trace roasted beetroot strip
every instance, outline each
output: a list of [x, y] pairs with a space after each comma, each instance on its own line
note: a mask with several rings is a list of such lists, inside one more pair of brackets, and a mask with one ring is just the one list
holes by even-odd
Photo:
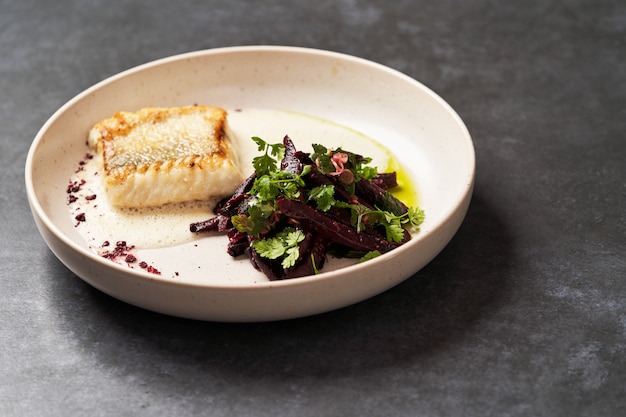
[[283, 140], [283, 144], [285, 148], [285, 154], [280, 164], [281, 170], [294, 174], [300, 174], [302, 171], [302, 164], [298, 157], [298, 152], [295, 147], [291, 139], [286, 135]]
[[304, 276], [313, 275], [318, 271], [322, 269], [326, 260], [326, 255], [329, 243], [327, 239], [324, 236], [308, 233], [306, 239], [301, 243], [299, 248], [300, 254], [300, 259], [294, 266], [285, 270], [285, 279], [295, 278]]
[[371, 182], [376, 185], [385, 190], [388, 190], [397, 187], [398, 185], [396, 172], [388, 172], [386, 173], [378, 173], [376, 177], [373, 178]]
[[353, 228], [335, 220], [329, 218], [316, 209], [298, 201], [279, 198], [277, 202], [279, 208], [284, 215], [300, 222], [308, 229], [321, 234], [331, 241], [348, 247], [354, 250], [367, 252], [377, 250], [382, 253], [387, 252], [397, 247], [398, 245], [376, 237], [366, 233], [359, 233]]
[[244, 254], [246, 247], [247, 249], [248, 243], [247, 235], [245, 232], [241, 232], [234, 227], [228, 230], [227, 234], [229, 241], [227, 248], [227, 253], [233, 257], [235, 257]]
[[214, 231], [218, 230], [218, 224], [220, 220], [219, 215], [214, 217], [207, 220], [197, 222], [190, 224], [189, 228], [192, 233], [196, 233]]
[[319, 171], [316, 166], [313, 166], [307, 177], [307, 179], [313, 187], [318, 186], [325, 186], [330, 185], [334, 187], [335, 197], [338, 200], [351, 204], [360, 204], [370, 209], [375, 209], [375, 206], [369, 201], [358, 195], [350, 194], [340, 183], [339, 185], [335, 179], [333, 179]]
[[[396, 248], [410, 239], [410, 234], [405, 230], [405, 239], [399, 243], [386, 241], [384, 231], [374, 226], [363, 225], [363, 230], [357, 231], [350, 223], [350, 213], [335, 207], [328, 212], [323, 213], [302, 201], [279, 198], [276, 203], [282, 216], [281, 225], [277, 225], [261, 238], [271, 237], [276, 231], [289, 224], [301, 228], [307, 237], [299, 244], [299, 257], [294, 266], [284, 270], [280, 261], [261, 257], [252, 246], [253, 241], [261, 237], [249, 235], [236, 229], [232, 224], [231, 216], [245, 214], [252, 197], [248, 194], [256, 179], [256, 174], [252, 174], [237, 189], [231, 196], [222, 200], [215, 208], [216, 216], [207, 220], [190, 224], [190, 230], [195, 233], [214, 231], [227, 234], [228, 240], [227, 253], [234, 257], [246, 254], [254, 267], [263, 273], [271, 280], [279, 280], [299, 277], [314, 274], [322, 268], [326, 260], [329, 249], [333, 246], [355, 252], [363, 253], [375, 250], [384, 253]], [[319, 172], [309, 154], [297, 150], [289, 137], [284, 136], [285, 155], [280, 162], [281, 170], [295, 174], [301, 174], [304, 165], [309, 165], [311, 169], [307, 176], [308, 188], [330, 185], [334, 186], [336, 199], [352, 204], [360, 204], [372, 209], [380, 209], [392, 212], [397, 215], [405, 214], [409, 208], [387, 191], [398, 185], [395, 172], [378, 174], [371, 182], [363, 179], [357, 181], [354, 194], [350, 194], [336, 179]]]
[[275, 262], [269, 259], [260, 256], [253, 247], [252, 244], [255, 238], [251, 236], [248, 236], [248, 247], [246, 250], [249, 256], [251, 264], [258, 270], [265, 274], [270, 280], [280, 280], [284, 279], [284, 270], [279, 262]]
[[402, 215], [408, 212], [408, 207], [389, 192], [373, 183], [361, 178], [356, 184], [356, 194], [360, 197], [379, 209], [391, 212], [396, 215]]
[[238, 187], [231, 197], [224, 202], [221, 206], [216, 209], [216, 213], [231, 217], [237, 214], [241, 205], [245, 201], [248, 196], [247, 193], [252, 187], [256, 178], [256, 173], [253, 173]]

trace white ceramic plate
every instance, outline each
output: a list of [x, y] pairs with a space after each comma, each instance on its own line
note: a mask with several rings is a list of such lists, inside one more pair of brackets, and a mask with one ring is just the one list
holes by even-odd
[[[438, 254], [457, 231], [467, 211], [474, 183], [475, 159], [471, 138], [461, 119], [445, 101], [419, 82], [390, 68], [362, 59], [332, 52], [293, 47], [251, 46], [215, 49], [179, 55], [139, 66], [112, 77], [90, 88], [69, 101], [48, 120], [34, 140], [27, 159], [25, 173], [27, 193], [35, 221], [47, 245], [66, 266], [83, 280], [107, 294], [134, 305], [166, 314], [195, 319], [221, 321], [262, 321], [292, 318], [324, 312], [358, 302], [388, 289], [414, 274]], [[159, 263], [156, 267], [166, 272], [159, 275], [110, 261], [95, 253], [83, 234], [79, 233], [68, 210], [66, 186], [87, 150], [85, 140], [87, 132], [94, 123], [121, 110], [133, 111], [144, 107], [189, 105], [195, 103], [210, 104], [232, 109], [286, 110], [347, 127], [383, 144], [404, 167], [419, 193], [419, 203], [426, 213], [426, 221], [408, 244], [369, 262], [341, 267], [335, 266], [318, 275], [283, 281], [266, 281], [245, 259], [233, 260], [225, 252], [225, 237], [217, 236], [168, 247], [147, 250], [140, 255]], [[324, 138], [319, 143], [337, 147]]]

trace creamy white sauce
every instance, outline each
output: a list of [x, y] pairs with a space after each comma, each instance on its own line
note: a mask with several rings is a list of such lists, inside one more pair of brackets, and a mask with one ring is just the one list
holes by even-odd
[[277, 143], [283, 141], [284, 136], [288, 135], [294, 143], [297, 149], [306, 152], [312, 152], [311, 144], [318, 143], [330, 148], [336, 148], [340, 147], [372, 158], [372, 165], [378, 167], [381, 172], [387, 169], [390, 158], [389, 151], [371, 138], [357, 131], [342, 125], [326, 120], [295, 112], [275, 110], [243, 109], [245, 110], [229, 110], [228, 122], [238, 144], [238, 151], [244, 172], [247, 175], [253, 172], [251, 162], [254, 157], [259, 155], [256, 145], [250, 138], [256, 135], [269, 143]]
[[[159, 207], [132, 209], [114, 207], [108, 201], [100, 172], [101, 160], [96, 156], [86, 162], [70, 181], [78, 183], [84, 179], [84, 184], [73, 195], [78, 199], [67, 206], [79, 232], [83, 236], [91, 249], [99, 253], [111, 250], [117, 241], [124, 241], [138, 249], [165, 248], [191, 242], [203, 238], [188, 231], [191, 223], [207, 219], [213, 216], [212, 209], [217, 201], [208, 201], [166, 205]], [[228, 120], [243, 172], [246, 176], [253, 172], [252, 158], [259, 154], [256, 144], [251, 139], [252, 135], [260, 137], [269, 143], [279, 143], [286, 134], [292, 139], [298, 150], [310, 152], [312, 143], [319, 143], [332, 148], [340, 147], [373, 158], [372, 165], [384, 171], [390, 162], [389, 152], [385, 148], [366, 136], [352, 129], [321, 119], [297, 113], [277, 110], [245, 109], [239, 110], [229, 110]], [[84, 214], [84, 221], [75, 220], [79, 214]], [[103, 247], [103, 242], [109, 242], [110, 246]], [[224, 237], [224, 252], [226, 247], [226, 242]], [[94, 200], [88, 198], [95, 195]]]

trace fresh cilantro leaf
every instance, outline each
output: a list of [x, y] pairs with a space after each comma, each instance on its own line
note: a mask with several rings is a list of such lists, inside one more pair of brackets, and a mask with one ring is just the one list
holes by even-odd
[[277, 170], [277, 161], [273, 158], [267, 154], [263, 154], [254, 158], [252, 163], [255, 171], [258, 175], [266, 175]]
[[270, 175], [267, 174], [259, 177], [255, 180], [253, 192], [261, 201], [266, 201], [270, 200], [274, 198], [278, 195], [278, 188], [272, 181]]
[[361, 165], [357, 171], [360, 178], [363, 178], [369, 181], [370, 181], [377, 176], [378, 172], [377, 168], [376, 167], [364, 166]]
[[260, 256], [270, 259], [277, 259], [281, 257], [285, 254], [285, 247], [283, 243], [280, 239], [276, 238], [271, 238], [269, 239], [260, 239], [253, 242], [253, 246]]
[[245, 214], [230, 217], [231, 221], [236, 229], [243, 232], [253, 235], [260, 233], [264, 228], [264, 222], [258, 222], [258, 220]]
[[270, 150], [270, 154], [276, 158], [278, 160], [282, 160], [285, 154], [285, 148], [283, 144], [279, 143], [274, 143], [276, 144], [269, 144], [268, 146]]
[[295, 230], [293, 231], [289, 231], [283, 238], [285, 244], [291, 247], [296, 246], [302, 241], [303, 241], [305, 237], [304, 233], [300, 230]]
[[377, 209], [372, 209], [360, 204], [350, 204], [340, 201], [335, 201], [335, 207], [346, 208], [351, 210], [351, 224], [360, 233], [366, 225], [374, 226], [378, 225], [384, 227], [387, 241], [400, 242], [404, 239], [404, 229], [415, 230], [420, 225], [424, 218], [424, 211], [418, 208], [409, 208], [408, 212], [401, 215], [397, 215], [391, 212]]
[[311, 159], [316, 163], [318, 171], [325, 174], [335, 171], [335, 168], [331, 161], [332, 152], [324, 146], [319, 144], [312, 144], [314, 151], [311, 155]]
[[301, 188], [305, 185], [303, 180], [300, 175], [287, 172], [281, 171], [275, 175], [273, 180], [274, 184], [278, 187], [280, 194], [290, 199], [296, 199], [300, 197], [300, 192]]
[[279, 161], [284, 157], [284, 145], [279, 143], [273, 144], [268, 143], [259, 137], [256, 136], [251, 138], [257, 145], [259, 151], [264, 153], [263, 154], [253, 158], [253, 166], [257, 175], [265, 175], [269, 173], [279, 171]]
[[312, 147], [314, 151], [312, 155], [311, 156], [312, 159], [314, 159], [321, 156], [329, 156], [328, 153], [329, 153], [328, 148], [327, 148], [323, 145], [314, 143], [313, 145], [312, 143]]
[[380, 213], [384, 218], [386, 223], [392, 223], [398, 221], [399, 221], [399, 216], [387, 211], [380, 211]]
[[236, 229], [254, 236], [259, 235], [270, 227], [272, 222], [270, 220], [275, 213], [273, 205], [265, 203], [260, 204], [255, 201], [251, 201], [248, 209], [246, 213], [241, 215], [232, 216], [231, 221]]
[[284, 269], [294, 266], [299, 258], [299, 243], [305, 239], [304, 233], [300, 230], [296, 230], [292, 228], [286, 228], [273, 237], [265, 239], [260, 239], [253, 241], [252, 246], [260, 256], [270, 259], [281, 259], [281, 264]]
[[334, 186], [330, 185], [324, 185], [313, 188], [309, 193], [309, 200], [315, 200], [318, 209], [324, 212], [328, 211], [334, 205], [336, 201], [334, 197]]
[[407, 212], [408, 220], [409, 224], [413, 227], [416, 228], [420, 226], [423, 222], [425, 218], [425, 214], [423, 210], [419, 208], [415, 207], [410, 207], [408, 213]]
[[265, 152], [265, 151], [267, 147], [267, 142], [266, 142], [262, 139], [260, 137], [254, 136], [251, 138], [257, 145], [259, 153], [260, 152]]
[[381, 254], [378, 250], [374, 250], [369, 252], [368, 252], [360, 258], [358, 262], [360, 263], [365, 262], [369, 260], [373, 259], [381, 255]]
[[[263, 201], [267, 201], [276, 200], [279, 196], [283, 196], [289, 199], [296, 199], [300, 197], [301, 191], [305, 184], [303, 177], [302, 179], [303, 174], [295, 174], [284, 171], [274, 171], [257, 177], [251, 190], [251, 194], [256, 195]], [[306, 170], [307, 174], [310, 171]]]
[[386, 235], [387, 240], [391, 242], [401, 242], [404, 238], [404, 230], [399, 221], [395, 222], [391, 222], [382, 225], [385, 227]]
[[281, 266], [285, 269], [289, 268], [295, 265], [299, 257], [299, 250], [298, 246], [294, 246], [296, 247], [291, 247], [285, 250], [285, 252], [286, 256], [282, 259]]

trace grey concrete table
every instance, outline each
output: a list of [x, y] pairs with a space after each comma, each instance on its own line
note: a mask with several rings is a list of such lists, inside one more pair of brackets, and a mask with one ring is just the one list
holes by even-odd
[[[196, 416], [602, 416], [626, 416], [626, 3], [620, 0], [524, 1], [288, 1], [16, 1], [0, 0], [0, 166], [1, 171], [0, 406], [1, 416]], [[84, 284], [57, 261], [37, 233], [25, 198], [23, 171], [26, 153], [36, 132], [58, 107], [87, 87], [111, 75], [147, 61], [187, 51], [242, 44], [277, 44], [313, 47], [348, 53], [386, 64], [420, 80], [446, 99], [465, 121], [475, 140], [478, 167], [475, 195], [465, 222], [447, 248], [427, 267], [402, 284], [368, 301], [324, 315], [276, 323], [224, 324], [188, 321], [144, 311], [117, 301]]]

